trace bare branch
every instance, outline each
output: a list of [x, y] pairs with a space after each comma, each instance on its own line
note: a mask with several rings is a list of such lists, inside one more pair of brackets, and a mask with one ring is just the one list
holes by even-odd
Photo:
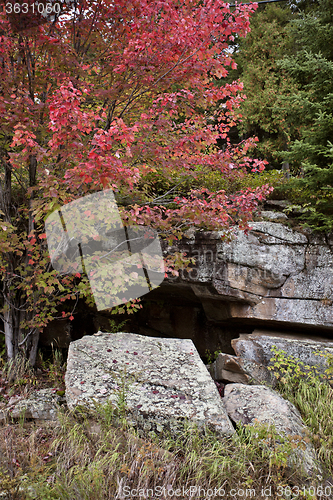
[[37, 328], [32, 328], [34, 329], [31, 329], [23, 340], [19, 343], [18, 344], [19, 348], [20, 347], [26, 342], [28, 338], [36, 332]]

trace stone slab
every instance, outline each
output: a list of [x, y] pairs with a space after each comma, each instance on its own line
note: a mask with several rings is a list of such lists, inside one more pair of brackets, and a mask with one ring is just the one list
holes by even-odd
[[66, 384], [66, 396], [68, 407], [73, 410], [77, 405], [92, 406], [94, 401], [103, 403], [109, 400], [116, 406], [122, 393], [126, 396], [127, 415], [130, 421], [140, 429], [147, 432], [157, 432], [167, 429], [176, 434], [181, 430], [184, 420], [188, 420], [202, 427], [207, 426], [220, 434], [234, 434], [234, 429], [226, 413], [223, 402], [214, 383], [200, 357], [192, 341], [188, 339], [153, 338], [131, 333], [120, 332], [111, 334], [99, 332], [92, 336], [86, 336], [70, 344], [65, 380]]
[[265, 367], [269, 366], [271, 359], [274, 355], [271, 348], [275, 345], [278, 350], [285, 351], [287, 356], [291, 356], [302, 362], [306, 365], [312, 366], [316, 366], [320, 373], [324, 373], [328, 366], [325, 357], [318, 355], [321, 353], [333, 354], [333, 341], [326, 341], [316, 340], [309, 338], [297, 336], [293, 338], [291, 336], [277, 333], [271, 335], [249, 334], [241, 334], [238, 339], [233, 339], [231, 343], [236, 355], [244, 361], [247, 360], [256, 363]]
[[56, 421], [59, 408], [59, 406], [65, 404], [65, 398], [56, 394], [56, 390], [48, 388], [50, 389], [43, 389], [34, 391], [30, 396], [26, 398], [18, 399], [12, 403], [9, 400], [9, 405], [4, 409], [0, 411], [0, 422], [8, 420], [10, 418], [19, 419], [17, 418], [47, 420]]

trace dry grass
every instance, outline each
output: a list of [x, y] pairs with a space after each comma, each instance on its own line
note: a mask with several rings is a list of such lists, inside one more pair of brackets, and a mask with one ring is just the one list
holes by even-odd
[[291, 450], [291, 444], [286, 438], [285, 443], [270, 430], [263, 428], [239, 428], [233, 437], [219, 439], [211, 432], [201, 433], [189, 424], [185, 425], [183, 435], [178, 439], [165, 435], [150, 439], [140, 438], [117, 417], [114, 408], [110, 406], [87, 412], [82, 410], [73, 414], [63, 412], [59, 414], [59, 421], [54, 427], [49, 423], [24, 423], [8, 424], [0, 428], [1, 468], [3, 481], [1, 487], [6, 499], [71, 500], [102, 500], [129, 498], [131, 491], [140, 492], [143, 498], [170, 498], [191, 498], [195, 499], [204, 498], [203, 492], [225, 491], [224, 498], [230, 498], [231, 489], [248, 491], [252, 498], [259, 498], [263, 489], [270, 485], [273, 499], [281, 498], [278, 488], [305, 484], [297, 468], [289, 469], [287, 463]]

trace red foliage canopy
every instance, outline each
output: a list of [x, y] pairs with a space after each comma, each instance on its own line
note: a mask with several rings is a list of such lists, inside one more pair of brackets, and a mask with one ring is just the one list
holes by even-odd
[[[248, 157], [248, 150], [256, 139], [249, 139], [234, 147], [229, 141], [228, 132], [239, 117], [237, 109], [242, 98], [240, 81], [221, 86], [215, 83], [227, 75], [227, 67], [235, 65], [227, 45], [237, 36], [245, 36], [249, 28], [249, 16], [257, 4], [242, 5], [231, 10], [223, 0], [167, 0], [88, 0], [55, 21], [20, 31], [13, 29], [13, 15], [0, 14], [0, 63], [1, 167], [3, 179], [11, 179], [22, 199], [20, 222], [16, 219], [3, 190], [0, 246], [4, 253], [1, 263], [4, 277], [14, 273], [21, 276], [18, 286], [30, 295], [35, 288], [34, 305], [47, 306], [45, 294], [54, 292], [55, 274], [45, 274], [43, 221], [55, 208], [86, 194], [112, 187], [123, 210], [122, 217], [129, 223], [151, 225], [170, 239], [191, 226], [229, 230], [237, 224], [245, 229], [257, 204], [271, 189], [267, 186], [230, 193], [222, 189], [210, 189], [204, 182], [206, 174], [229, 180], [240, 178], [250, 171], [261, 172], [265, 163]], [[27, 265], [35, 262], [39, 264], [27, 274]], [[45, 324], [46, 313], [39, 324]], [[223, 140], [223, 148], [217, 146]]]

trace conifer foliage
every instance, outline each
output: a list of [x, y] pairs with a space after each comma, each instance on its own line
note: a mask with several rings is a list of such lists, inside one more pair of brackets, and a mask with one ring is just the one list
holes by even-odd
[[290, 143], [290, 152], [285, 153], [285, 158], [292, 163], [296, 172], [303, 171], [304, 175], [294, 181], [290, 186], [293, 190], [290, 195], [306, 209], [305, 216], [308, 225], [314, 229], [333, 231], [333, 225], [333, 4], [328, 0], [319, 0], [315, 3], [307, 6], [306, 12], [301, 12], [297, 19], [292, 22], [293, 34], [295, 42], [295, 54], [286, 56], [280, 64], [281, 69], [288, 72], [298, 86], [298, 91], [289, 97], [288, 102], [289, 113], [291, 118], [300, 129], [300, 138]]
[[240, 134], [246, 136], [256, 135], [259, 139], [257, 153], [269, 161], [271, 167], [280, 168], [282, 159], [281, 152], [286, 148], [290, 141], [298, 137], [297, 128], [289, 118], [289, 106], [285, 99], [296, 91], [297, 87], [291, 75], [279, 67], [279, 61], [293, 50], [293, 39], [290, 28], [290, 22], [293, 17], [292, 11], [288, 8], [273, 3], [266, 6], [256, 12], [251, 19], [251, 31], [247, 37], [240, 40], [235, 55], [238, 68], [232, 74], [239, 77], [244, 85], [244, 92], [247, 98], [241, 103], [242, 122], [238, 126]]

